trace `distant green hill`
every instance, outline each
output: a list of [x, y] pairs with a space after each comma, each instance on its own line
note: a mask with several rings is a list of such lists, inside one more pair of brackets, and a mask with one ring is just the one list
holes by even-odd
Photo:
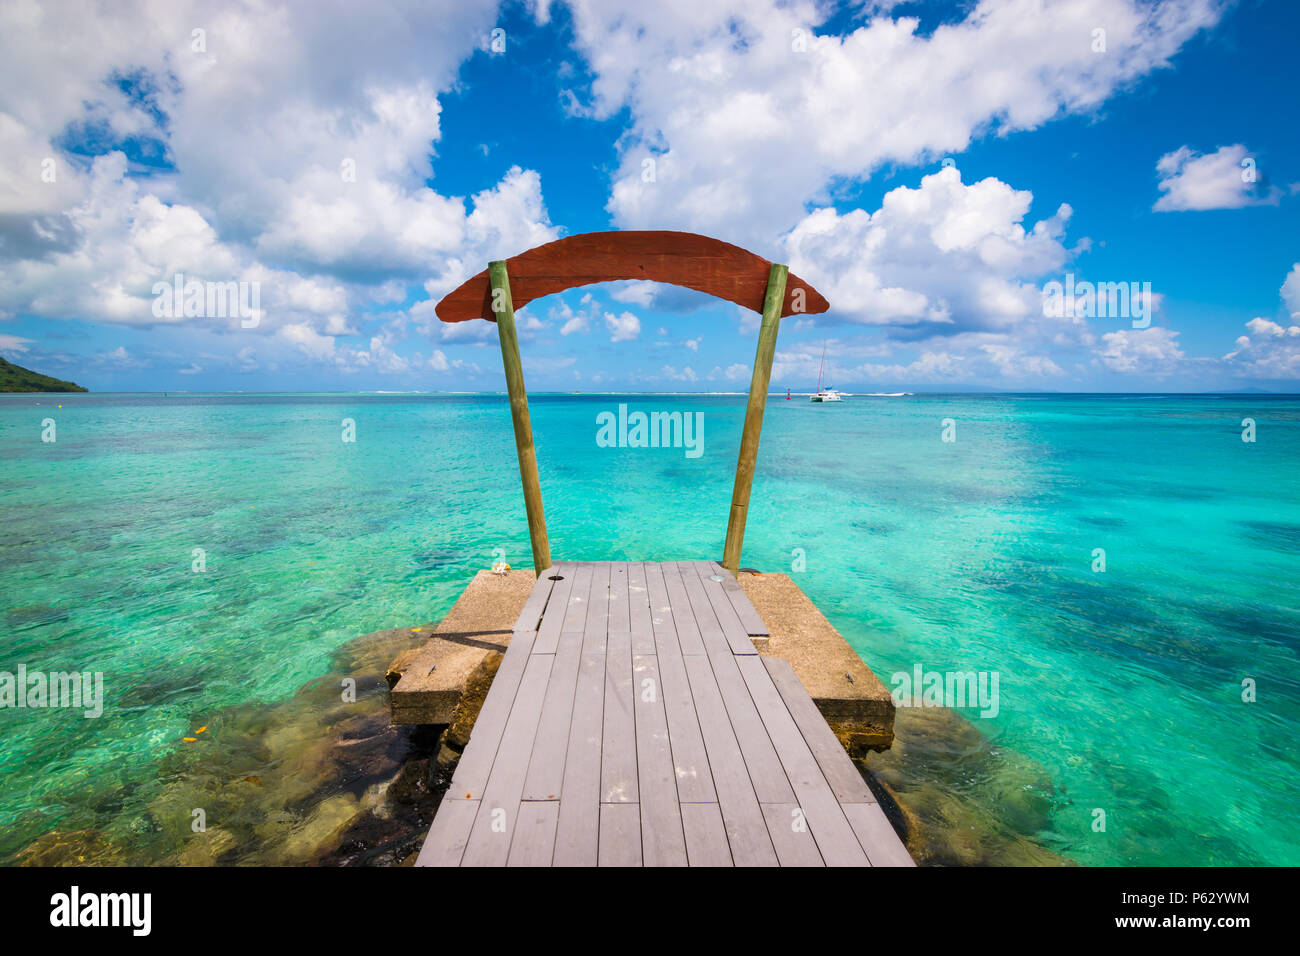
[[34, 372], [0, 358], [0, 392], [86, 392], [87, 389], [72, 383]]

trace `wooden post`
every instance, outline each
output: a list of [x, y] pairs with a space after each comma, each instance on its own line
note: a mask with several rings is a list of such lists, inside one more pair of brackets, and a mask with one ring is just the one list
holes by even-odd
[[489, 264], [489, 278], [491, 289], [491, 307], [496, 319], [509, 398], [535, 571], [538, 577], [551, 566], [550, 553], [529, 414], [507, 267], [505, 261], [494, 261]]
[[749, 501], [779, 324], [784, 304], [789, 267], [773, 263], [770, 271], [743, 429], [724, 549], [722, 566], [737, 575], [739, 569]]

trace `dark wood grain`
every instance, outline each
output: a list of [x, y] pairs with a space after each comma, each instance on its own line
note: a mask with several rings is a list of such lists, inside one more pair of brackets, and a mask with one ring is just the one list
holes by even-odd
[[[583, 285], [616, 280], [647, 280], [687, 287], [736, 303], [761, 315], [772, 262], [727, 242], [691, 233], [668, 231], [611, 231], [574, 235], [531, 249], [506, 260], [514, 309], [518, 309], [535, 299]], [[489, 276], [486, 268], [443, 298], [434, 309], [443, 322], [456, 322], [479, 318], [493, 320]], [[805, 281], [792, 274], [788, 278], [781, 316], [793, 315], [801, 302], [801, 313], [816, 314], [829, 310], [829, 302]]]

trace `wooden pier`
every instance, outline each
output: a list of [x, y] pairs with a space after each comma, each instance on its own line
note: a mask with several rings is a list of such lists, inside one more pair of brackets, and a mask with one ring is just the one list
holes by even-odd
[[513, 630], [512, 638], [416, 864], [434, 866], [707, 866], [762, 865], [911, 866], [913, 862], [858, 771], [786, 661], [758, 655], [752, 639], [768, 634], [764, 623], [731, 574], [712, 561], [557, 563], [539, 577]]
[[[536, 579], [416, 864], [421, 865], [914, 865], [883, 811], [787, 661], [759, 655], [752, 639], [769, 632], [737, 581], [770, 375], [781, 318], [826, 312], [829, 302], [786, 266], [713, 238], [664, 230], [572, 235], [490, 264], [440, 301], [435, 311], [446, 323], [483, 319], [497, 323]], [[628, 280], [667, 281], [754, 309], [761, 317], [721, 562], [552, 564], [514, 310], [539, 297], [598, 282]]]

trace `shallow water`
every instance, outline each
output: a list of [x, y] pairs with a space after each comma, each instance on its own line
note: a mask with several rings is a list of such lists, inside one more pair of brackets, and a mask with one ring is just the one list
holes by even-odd
[[[1300, 725], [1300, 480], [1300, 400], [1258, 396], [861, 396], [830, 406], [772, 398], [766, 419], [742, 563], [791, 574], [887, 684], [894, 672], [997, 672], [998, 716], [967, 707], [959, 729], [919, 713], [900, 715], [900, 736], [917, 727], [914, 743], [871, 762], [940, 831], [949, 796], [979, 810], [951, 829], [996, 828], [1081, 864], [1300, 864], [1300, 824], [1292, 811], [1300, 773], [1294, 742]], [[97, 720], [69, 710], [0, 709], [0, 859], [52, 829], [121, 832], [147, 825], [158, 784], [194, 776], [193, 748], [220, 743], [183, 741], [226, 707], [272, 707], [330, 668], [334, 653], [360, 633], [437, 619], [497, 549], [515, 568], [531, 564], [507, 406], [502, 396], [296, 395], [0, 395], [0, 669], [102, 671], [107, 708]], [[745, 398], [738, 396], [537, 396], [531, 405], [553, 555], [570, 559], [667, 560], [720, 556]], [[633, 409], [704, 413], [704, 451], [598, 447], [597, 412]], [[957, 842], [934, 850], [938, 862], [987, 858]], [[1257, 442], [1241, 442], [1242, 418], [1257, 420]], [[56, 419], [57, 442], [40, 441], [44, 418]], [[1258, 702], [1242, 702], [1242, 680], [1257, 681]], [[956, 421], [956, 442], [940, 440], [945, 418]], [[345, 418], [355, 420], [356, 442], [341, 441]], [[1096, 548], [1105, 549], [1105, 573], [1092, 571]], [[201, 548], [207, 570], [191, 570]]]

